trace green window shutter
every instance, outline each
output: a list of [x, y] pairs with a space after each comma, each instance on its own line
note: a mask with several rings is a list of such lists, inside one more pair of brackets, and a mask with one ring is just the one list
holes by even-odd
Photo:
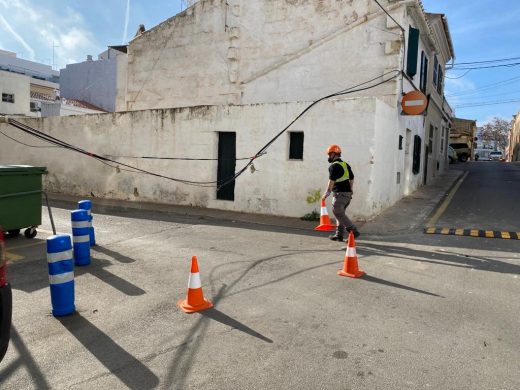
[[418, 52], [420, 31], [410, 26], [409, 29], [408, 41], [407, 60], [407, 68], [406, 73], [411, 77], [415, 76], [417, 72]]

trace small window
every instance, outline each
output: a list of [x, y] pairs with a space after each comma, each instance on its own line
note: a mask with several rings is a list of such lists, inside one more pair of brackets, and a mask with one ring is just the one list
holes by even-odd
[[421, 54], [421, 62], [420, 83], [420, 88], [423, 93], [426, 93], [427, 86], [428, 72], [428, 59], [424, 51], [422, 51]]
[[421, 140], [420, 136], [416, 135], [415, 134], [414, 139], [413, 161], [412, 172], [417, 175], [420, 171], [421, 150]]
[[437, 87], [438, 77], [438, 70], [440, 70], [438, 60], [436, 55], [434, 58], [433, 75], [433, 84], [436, 88]]
[[401, 150], [403, 149], [403, 136], [401, 135], [399, 135], [399, 138], [398, 149]]
[[2, 102], [11, 103], [15, 103], [14, 94], [12, 94], [2, 93]]
[[437, 91], [441, 96], [443, 92], [443, 82], [444, 77], [442, 69], [440, 65], [439, 64], [438, 71], [438, 76]]
[[290, 132], [289, 158], [291, 160], [303, 160], [304, 132]]

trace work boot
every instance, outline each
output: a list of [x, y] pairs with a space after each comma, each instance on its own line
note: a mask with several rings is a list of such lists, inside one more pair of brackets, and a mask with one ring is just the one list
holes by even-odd
[[333, 241], [340, 241], [340, 242], [344, 241], [344, 240], [343, 236], [336, 233], [337, 234], [329, 236], [329, 239]]
[[352, 231], [353, 234], [355, 239], [356, 239], [360, 236], [360, 232], [355, 228], [355, 229], [348, 230], [349, 234]]

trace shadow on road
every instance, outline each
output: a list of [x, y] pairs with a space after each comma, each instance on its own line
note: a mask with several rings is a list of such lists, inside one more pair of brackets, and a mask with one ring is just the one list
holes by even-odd
[[512, 274], [516, 275], [520, 274], [520, 265], [513, 264], [485, 257], [457, 254], [453, 252], [439, 252], [419, 250], [401, 246], [378, 244], [368, 242], [364, 242], [358, 245], [358, 253], [368, 256], [374, 255], [377, 256], [411, 260], [445, 266], [464, 268], [500, 273]]
[[91, 251], [100, 253], [104, 254], [117, 261], [121, 263], [131, 263], [135, 262], [135, 259], [131, 258], [120, 253], [116, 251], [111, 250], [98, 244], [92, 247], [91, 246]]
[[379, 278], [369, 275], [366, 274], [361, 277], [361, 279], [370, 282], [384, 285], [392, 287], [410, 291], [428, 295], [437, 297], [441, 298], [445, 298], [444, 297], [427, 291], [418, 289], [404, 285], [392, 282]]
[[18, 359], [12, 362], [7, 366], [0, 370], [0, 388], [3, 388], [2, 383], [19, 368], [23, 369], [27, 371], [31, 377], [33, 386], [38, 389], [46, 390], [51, 388], [29, 350], [18, 333], [15, 327], [11, 326], [11, 337], [10, 344], [7, 354], [13, 353], [12, 349], [15, 348], [20, 356]]
[[152, 389], [159, 385], [159, 378], [142, 363], [116, 343], [107, 335], [86, 319], [76, 312], [74, 315], [58, 318], [62, 325], [91, 353], [114, 375], [122, 381], [128, 388], [137, 390]]
[[214, 308], [200, 312], [202, 316], [206, 317], [243, 332], [247, 334], [269, 343], [273, 343], [274, 342], [270, 339], [257, 332], [238, 321], [234, 319]]
[[[47, 262], [44, 258], [34, 260], [15, 262], [9, 265], [9, 272], [10, 282], [13, 289], [19, 290], [30, 293], [42, 289], [49, 287], [49, 279], [48, 275]], [[91, 264], [83, 267], [74, 267], [75, 277], [85, 274], [91, 274], [116, 289], [129, 296], [138, 296], [147, 293], [137, 286], [126, 280], [116, 275], [107, 269], [113, 264], [105, 259], [101, 259], [91, 258]]]

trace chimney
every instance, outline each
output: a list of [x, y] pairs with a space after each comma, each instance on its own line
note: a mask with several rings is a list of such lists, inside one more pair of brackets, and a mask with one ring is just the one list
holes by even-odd
[[91, 55], [87, 55], [87, 61], [93, 61], [93, 56]]

